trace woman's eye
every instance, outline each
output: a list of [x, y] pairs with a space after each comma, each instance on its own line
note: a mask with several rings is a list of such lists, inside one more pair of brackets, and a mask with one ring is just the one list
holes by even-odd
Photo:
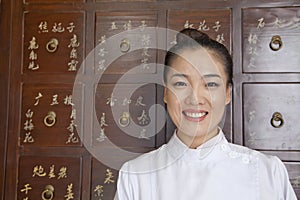
[[214, 82], [208, 82], [207, 84], [206, 82], [206, 87], [210, 88], [214, 88], [219, 86], [219, 84]]
[[188, 85], [184, 82], [182, 82], [178, 81], [180, 82], [176, 82], [172, 85], [179, 87], [186, 86]]

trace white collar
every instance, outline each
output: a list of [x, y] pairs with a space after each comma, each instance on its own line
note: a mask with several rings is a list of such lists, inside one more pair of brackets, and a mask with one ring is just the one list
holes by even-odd
[[199, 146], [195, 149], [190, 148], [179, 139], [175, 131], [169, 142], [167, 143], [167, 147], [166, 147], [171, 156], [177, 159], [181, 158], [191, 160], [202, 160], [208, 157], [214, 151], [215, 147], [220, 145], [221, 143], [224, 144], [228, 144], [228, 142], [225, 137], [223, 131], [219, 128], [219, 133], [215, 136]]

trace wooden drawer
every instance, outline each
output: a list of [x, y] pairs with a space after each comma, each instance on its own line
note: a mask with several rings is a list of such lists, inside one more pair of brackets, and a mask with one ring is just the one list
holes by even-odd
[[[154, 111], [154, 115], [151, 119], [150, 112], [150, 107], [156, 104], [156, 84], [148, 84], [141, 87], [136, 87], [139, 85], [133, 84], [124, 84], [120, 85], [108, 84], [99, 84], [96, 91], [95, 100], [95, 105], [96, 119], [94, 119], [94, 126], [92, 139], [92, 143], [95, 148], [105, 145], [104, 141], [109, 140], [119, 147], [137, 147], [152, 148], [156, 147], [156, 141], [157, 137], [156, 133], [160, 131], [157, 126], [157, 120], [164, 122], [165, 118], [156, 115], [158, 114]], [[116, 92], [116, 87], [118, 91]]]
[[24, 35], [23, 48], [23, 73], [45, 73], [49, 74], [54, 73], [74, 73], [79, 69], [84, 57], [83, 53], [84, 51], [84, 12], [60, 12], [52, 11], [53, 12], [38, 11], [30, 12], [24, 12], [24, 24], [23, 31]]
[[[148, 28], [159, 26], [158, 25], [157, 11], [145, 12], [96, 12], [96, 23], [95, 27], [96, 31], [95, 38], [95, 47], [97, 46], [95, 54], [95, 73], [105, 71], [105, 74], [122, 74], [133, 68], [141, 65], [141, 69], [133, 73], [156, 73], [156, 66], [151, 65], [151, 63], [157, 63], [157, 50], [149, 47], [157, 47], [157, 35], [146, 30]], [[109, 49], [113, 49], [113, 52], [109, 52]], [[132, 51], [133, 48], [137, 50]], [[114, 58], [110, 60], [111, 56]]]
[[[167, 28], [174, 30], [179, 31], [185, 28], [194, 28], [202, 31], [207, 33], [211, 38], [215, 39], [226, 46], [230, 51], [231, 47], [231, 9], [217, 10], [206, 10], [168, 10], [167, 19]], [[168, 44], [174, 43], [175, 37], [173, 33], [168, 36]]]
[[22, 91], [22, 110], [20, 138], [20, 145], [41, 146], [80, 146], [81, 142], [76, 129], [80, 129], [80, 125], [77, 126], [76, 121], [77, 114], [76, 113], [76, 109], [73, 107], [74, 103], [72, 97], [72, 90], [73, 85], [69, 84], [23, 84]]
[[90, 199], [92, 200], [107, 199], [114, 199], [114, 197], [117, 187], [118, 171], [110, 167], [103, 164], [97, 160], [96, 159], [92, 159], [92, 176], [91, 190], [90, 195], [91, 193]]
[[300, 150], [300, 145], [299, 141], [300, 135], [300, 126], [299, 122], [300, 110], [300, 85], [291, 83], [281, 84], [249, 84], [243, 84], [243, 118], [244, 140], [245, 145], [254, 149], [269, 150]]
[[19, 166], [18, 194], [18, 199], [42, 199], [42, 195], [44, 195], [44, 199], [52, 199], [51, 196], [55, 199], [75, 199], [79, 200], [81, 196], [81, 162], [81, 158], [71, 157], [51, 157], [29, 156], [21, 156]]
[[284, 8], [249, 8], [243, 10], [243, 71], [247, 73], [263, 72], [267, 73], [282, 72], [300, 72], [299, 64], [300, 60], [300, 54], [299, 50], [300, 42], [299, 38], [300, 36], [300, 15], [299, 17], [300, 7], [286, 7]]

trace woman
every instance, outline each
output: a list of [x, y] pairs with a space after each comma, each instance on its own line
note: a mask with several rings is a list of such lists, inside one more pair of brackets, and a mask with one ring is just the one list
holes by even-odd
[[285, 166], [277, 157], [265, 155], [242, 146], [228, 143], [219, 125], [222, 120], [226, 104], [230, 103], [230, 95], [232, 80], [232, 59], [226, 48], [221, 44], [211, 39], [205, 34], [193, 29], [186, 29], [177, 35], [177, 44], [166, 53], [164, 74], [165, 92], [164, 100], [167, 105], [168, 112], [176, 127], [176, 131], [168, 143], [153, 151], [145, 154], [124, 164], [120, 170], [116, 198], [122, 200], [218, 200], [222, 199], [235, 200], [295, 200], [296, 196], [291, 186]]

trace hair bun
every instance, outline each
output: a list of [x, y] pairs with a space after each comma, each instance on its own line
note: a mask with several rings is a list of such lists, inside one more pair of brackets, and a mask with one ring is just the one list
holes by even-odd
[[[178, 33], [177, 34], [176, 39], [177, 43], [186, 42], [191, 38], [198, 42], [201, 41], [205, 41], [210, 40], [210, 38], [207, 34], [200, 31], [196, 29], [189, 28], [185, 28], [187, 29], [184, 29]], [[187, 36], [189, 37], [186, 37]]]

